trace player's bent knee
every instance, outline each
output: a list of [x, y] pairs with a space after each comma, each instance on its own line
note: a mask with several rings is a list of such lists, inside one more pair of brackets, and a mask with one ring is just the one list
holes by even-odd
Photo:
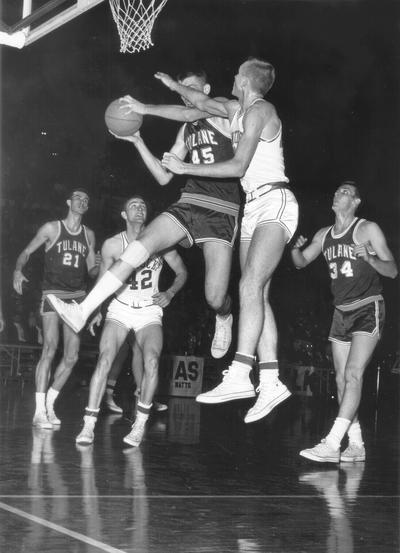
[[65, 355], [64, 358], [64, 362], [67, 367], [73, 367], [76, 363], [78, 360], [78, 355], [76, 352], [75, 354]]
[[136, 241], [131, 242], [120, 256], [120, 260], [124, 262], [133, 267], [137, 267], [143, 264], [149, 257], [149, 251], [144, 247], [140, 241], [134, 240]]
[[52, 359], [55, 355], [57, 349], [57, 345], [53, 342], [46, 342], [43, 344], [42, 353], [42, 358], [48, 358]]

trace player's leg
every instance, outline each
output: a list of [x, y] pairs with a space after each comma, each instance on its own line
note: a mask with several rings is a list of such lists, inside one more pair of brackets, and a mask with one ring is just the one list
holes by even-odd
[[140, 390], [140, 396], [137, 403], [136, 416], [131, 432], [124, 438], [124, 442], [133, 446], [138, 446], [142, 441], [145, 430], [145, 426], [149, 416], [153, 401], [154, 395], [158, 385], [158, 379], [159, 361], [163, 343], [162, 324], [152, 324], [136, 331], [136, 338], [143, 355], [143, 366], [144, 370]]
[[216, 313], [215, 332], [211, 348], [211, 353], [214, 358], [221, 358], [226, 354], [230, 346], [232, 337], [232, 324], [233, 320], [231, 312], [231, 299], [228, 293], [228, 289], [232, 259], [232, 247], [225, 243], [218, 241], [210, 241], [203, 244], [203, 252], [205, 263], [205, 295], [207, 303]]
[[115, 403], [114, 398], [115, 385], [121, 372], [123, 366], [127, 359], [129, 352], [129, 347], [128, 340], [129, 339], [125, 340], [117, 354], [113, 362], [106, 382], [106, 386], [104, 400], [105, 407], [110, 411], [114, 413], [121, 414], [123, 413], [123, 409]]
[[55, 371], [53, 382], [46, 395], [46, 407], [49, 420], [53, 425], [60, 425], [61, 421], [56, 415], [54, 411], [54, 404], [62, 388], [70, 376], [73, 368], [78, 360], [78, 356], [80, 343], [80, 336], [73, 331], [65, 324], [63, 324], [63, 356]]
[[56, 352], [59, 340], [59, 317], [55, 312], [42, 312], [43, 340], [43, 346], [41, 356], [37, 366], [35, 376], [36, 392], [35, 396], [36, 406], [33, 421], [33, 425], [43, 428], [53, 428], [47, 417], [46, 406], [46, 395], [51, 369], [51, 365]]
[[141, 235], [140, 240], [135, 240], [129, 244], [120, 257], [96, 284], [81, 304], [66, 304], [53, 295], [48, 296], [54, 308], [65, 322], [77, 332], [81, 330], [90, 314], [106, 299], [119, 289], [122, 283], [128, 278], [135, 268], [141, 265], [152, 255], [177, 244], [187, 236], [185, 229], [165, 213], [160, 215], [147, 226]]
[[259, 376], [258, 397], [256, 402], [253, 407], [249, 410], [244, 419], [246, 423], [254, 422], [268, 415], [270, 411], [292, 394], [279, 378], [279, 368], [277, 355], [278, 337], [277, 329], [274, 315], [269, 300], [269, 294], [271, 279], [266, 284], [263, 291], [264, 313], [264, 321], [257, 349], [258, 357]]
[[[343, 438], [348, 431], [351, 423], [356, 415], [360, 404], [364, 372], [370, 360], [378, 341], [378, 337], [359, 334], [355, 334], [352, 339], [350, 349], [344, 371], [344, 387], [337, 417], [332, 427], [326, 437], [315, 447], [301, 451], [299, 455], [318, 462], [338, 462], [340, 459], [340, 446]], [[360, 455], [365, 456], [365, 451], [360, 451]]]
[[94, 429], [100, 408], [101, 400], [104, 394], [107, 379], [112, 363], [126, 338], [129, 331], [127, 327], [117, 324], [112, 321], [106, 320], [102, 333], [99, 346], [99, 355], [95, 370], [92, 376], [90, 384], [88, 404], [85, 410], [84, 421], [84, 427], [76, 439], [76, 442], [83, 445], [92, 443], [94, 439]]
[[[334, 340], [336, 341], [332, 341], [332, 356], [335, 369], [337, 393], [339, 406], [341, 405], [344, 396], [345, 386], [345, 374], [348, 357], [349, 358], [351, 342], [341, 342]], [[365, 460], [365, 451], [361, 428], [358, 418], [358, 413], [356, 413], [347, 431], [349, 442], [348, 447], [340, 454], [340, 460], [346, 462], [362, 461]]]
[[[136, 385], [135, 395], [138, 401], [140, 397], [143, 377], [144, 373], [144, 363], [142, 350], [137, 341], [135, 339], [132, 349], [132, 370], [134, 378]], [[153, 399], [153, 410], [159, 412], [166, 411], [168, 408], [168, 406]]]
[[[197, 401], [204, 403], [217, 403], [250, 397], [254, 397], [255, 393], [249, 375], [254, 360], [254, 356], [264, 324], [264, 290], [281, 258], [287, 239], [287, 234], [284, 228], [277, 224], [266, 224], [256, 228], [250, 243], [246, 241], [241, 242], [241, 257], [242, 275], [239, 287], [240, 299], [239, 331], [238, 346], [235, 358], [222, 383], [213, 390], [197, 397]], [[271, 326], [268, 331], [272, 332]]]

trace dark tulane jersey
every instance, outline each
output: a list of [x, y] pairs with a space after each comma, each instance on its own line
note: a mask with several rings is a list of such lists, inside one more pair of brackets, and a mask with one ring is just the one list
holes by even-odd
[[86, 284], [87, 268], [86, 261], [89, 251], [89, 244], [85, 225], [81, 225], [80, 230], [76, 233], [69, 232], [63, 221], [58, 221], [59, 229], [57, 237], [45, 252], [44, 272], [42, 289], [47, 292], [52, 291], [59, 291], [74, 292], [86, 289]]
[[[190, 153], [191, 163], [196, 164], [210, 164], [227, 160], [233, 157], [233, 153], [229, 123], [227, 119], [216, 117], [211, 118], [188, 123], [184, 125], [184, 138], [186, 146]], [[239, 180], [234, 178], [218, 179], [207, 177], [189, 177], [183, 189], [184, 193], [206, 195], [237, 204], [240, 204], [239, 189]]]
[[331, 288], [334, 299], [334, 305], [337, 306], [353, 304], [370, 297], [379, 296], [382, 291], [382, 287], [378, 273], [366, 262], [361, 258], [356, 257], [354, 253], [354, 247], [355, 241], [354, 236], [358, 226], [363, 220], [356, 218], [346, 230], [346, 231], [338, 235], [334, 235], [333, 230], [333, 226], [328, 229], [322, 242], [322, 250], [330, 271], [331, 283]]

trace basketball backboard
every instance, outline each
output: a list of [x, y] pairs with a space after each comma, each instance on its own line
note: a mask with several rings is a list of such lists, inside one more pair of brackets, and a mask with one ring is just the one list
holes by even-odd
[[0, 44], [21, 48], [32, 43], [104, 1], [104, 0], [26, 0], [20, 1], [16, 0], [12, 0], [9, 2], [2, 2], [2, 9], [0, 27]]

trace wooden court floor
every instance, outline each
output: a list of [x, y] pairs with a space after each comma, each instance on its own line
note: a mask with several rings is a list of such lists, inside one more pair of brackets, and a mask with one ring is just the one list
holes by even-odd
[[102, 413], [96, 429], [96, 441], [91, 447], [76, 447], [74, 438], [79, 431], [88, 388], [73, 387], [66, 390], [55, 406], [63, 424], [59, 430], [42, 430], [31, 427], [34, 398], [33, 383], [3, 382], [0, 393], [0, 553], [93, 553], [100, 552], [175, 553], [298, 553], [392, 553], [399, 551], [399, 428], [398, 375], [387, 376], [377, 401], [365, 401], [361, 410], [367, 453], [366, 462], [347, 465], [319, 465], [298, 457], [298, 451], [317, 442], [330, 425], [335, 413], [335, 401], [328, 397], [320, 399], [293, 397], [263, 420], [249, 425], [244, 424], [243, 417], [251, 403], [243, 401], [217, 406], [201, 406], [192, 399], [168, 398], [169, 411], [152, 416], [145, 440], [139, 448], [125, 449], [121, 438], [130, 431], [128, 418]]

